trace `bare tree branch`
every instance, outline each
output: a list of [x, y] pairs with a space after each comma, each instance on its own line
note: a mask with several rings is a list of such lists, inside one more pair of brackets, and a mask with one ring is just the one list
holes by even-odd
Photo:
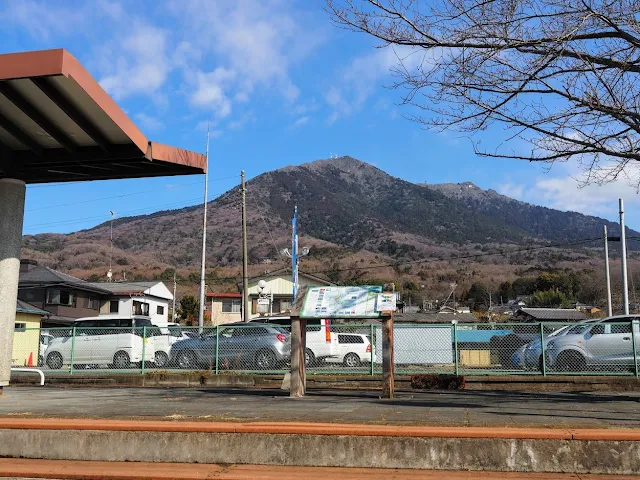
[[473, 134], [496, 125], [517, 132], [510, 137], [529, 142], [529, 153], [480, 150], [477, 142], [474, 147], [479, 155], [523, 160], [549, 162], [576, 160], [583, 166], [589, 182], [607, 182], [628, 174], [628, 170], [640, 161], [640, 1], [633, 0], [326, 0], [326, 9], [335, 25], [374, 36], [382, 41], [382, 46], [397, 46], [412, 53], [402, 57], [393, 72], [396, 78], [393, 88], [404, 89], [403, 104], [416, 109], [408, 117], [428, 128], [453, 129]]

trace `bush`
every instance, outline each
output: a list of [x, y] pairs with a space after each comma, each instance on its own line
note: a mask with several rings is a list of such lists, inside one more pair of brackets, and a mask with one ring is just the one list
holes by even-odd
[[451, 375], [421, 374], [411, 375], [411, 386], [413, 389], [426, 390], [455, 390], [464, 389], [465, 385], [465, 380], [463, 376]]

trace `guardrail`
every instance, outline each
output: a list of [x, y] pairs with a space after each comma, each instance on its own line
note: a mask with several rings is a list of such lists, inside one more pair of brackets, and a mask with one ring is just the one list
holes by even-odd
[[[396, 325], [394, 331], [395, 353], [395, 370], [398, 374], [443, 373], [467, 375], [567, 375], [638, 375], [638, 357], [640, 334], [638, 321], [620, 322], [594, 320], [578, 323], [537, 323]], [[156, 327], [77, 327], [18, 330], [14, 334], [13, 366], [73, 374], [80, 371], [142, 373], [156, 371], [210, 370], [215, 373], [231, 372], [280, 373], [288, 371], [291, 350], [288, 328], [281, 325], [246, 324], [207, 327], [200, 333], [196, 326], [170, 330]], [[333, 325], [329, 327], [309, 326], [307, 331], [306, 352], [307, 373], [353, 373], [373, 375], [382, 373], [382, 333], [380, 324]]]

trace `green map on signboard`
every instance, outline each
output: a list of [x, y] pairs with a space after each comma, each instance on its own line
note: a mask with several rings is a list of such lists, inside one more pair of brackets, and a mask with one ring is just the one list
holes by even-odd
[[312, 287], [307, 292], [303, 308], [300, 314], [300, 318], [379, 318], [381, 313], [376, 311], [376, 301], [378, 296], [382, 291], [382, 286], [350, 286], [348, 287]]

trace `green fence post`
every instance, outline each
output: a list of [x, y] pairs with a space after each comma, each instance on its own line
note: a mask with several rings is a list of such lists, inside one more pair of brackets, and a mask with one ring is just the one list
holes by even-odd
[[374, 374], [374, 357], [375, 353], [374, 342], [375, 329], [374, 324], [370, 324], [370, 343], [371, 347], [370, 364], [370, 375], [373, 376]]
[[141, 374], [144, 375], [145, 371], [145, 363], [146, 345], [148, 341], [148, 339], [146, 333], [146, 326], [143, 326], [142, 333], [143, 333], [142, 338], [143, 338], [142, 353], [141, 370]]
[[219, 353], [219, 325], [217, 325], [216, 328], [216, 337], [215, 358], [215, 370], [216, 376], [219, 372], [219, 357], [218, 359]]
[[70, 370], [70, 375], [74, 374], [73, 373], [73, 369], [75, 353], [75, 342], [76, 332], [76, 328], [75, 325], [72, 329], [72, 340], [71, 349]]
[[[544, 340], [544, 326], [542, 322], [540, 324], [540, 329], [541, 351], [541, 360], [542, 372], [543, 376], [546, 376], [546, 350]], [[523, 362], [527, 361], [523, 358]]]
[[453, 329], [454, 351], [454, 357], [455, 371], [455, 375], [458, 376], [459, 374], [459, 363], [458, 354], [457, 333], [457, 323], [453, 323]]
[[634, 320], [633, 322], [632, 320], [631, 325], [632, 340], [633, 346], [634, 369], [635, 376], [638, 377], [639, 372], [638, 371], [637, 350], [635, 341], [635, 337]]

